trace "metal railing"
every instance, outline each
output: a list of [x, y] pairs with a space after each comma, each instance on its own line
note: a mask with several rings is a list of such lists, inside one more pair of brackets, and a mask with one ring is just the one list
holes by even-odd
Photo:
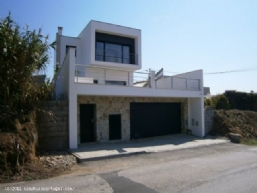
[[136, 54], [120, 52], [116, 50], [108, 50], [96, 49], [95, 52], [95, 60], [100, 61], [113, 62], [117, 63], [132, 64], [137, 64], [137, 59]]

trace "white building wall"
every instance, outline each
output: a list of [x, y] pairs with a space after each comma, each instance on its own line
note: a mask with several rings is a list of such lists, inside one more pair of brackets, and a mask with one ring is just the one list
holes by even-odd
[[95, 51], [95, 44], [92, 43], [95, 42], [95, 36], [92, 30], [90, 23], [83, 29], [83, 30], [78, 37], [79, 39], [80, 37], [81, 47], [82, 56], [81, 59], [81, 63], [79, 64], [90, 65], [91, 63], [91, 57], [94, 57]]
[[195, 70], [197, 71], [193, 71], [185, 73], [179, 74], [172, 77], [175, 77], [183, 78], [194, 79], [200, 79], [200, 89], [203, 93], [203, 70]]
[[128, 85], [129, 79], [129, 72], [116, 70], [106, 70], [106, 80], [115, 81], [126, 81]]
[[101, 68], [90, 67], [88, 66], [86, 67], [85, 68], [85, 76], [80, 70], [78, 74], [80, 77], [81, 75], [92, 78], [98, 81], [98, 84], [105, 84], [105, 81], [123, 81], [127, 82], [127, 85], [133, 85], [133, 72], [117, 70]]
[[105, 84], [105, 69], [101, 68], [86, 67], [86, 77], [91, 77], [99, 82], [97, 83], [99, 84]]
[[169, 89], [140, 88], [135, 87], [121, 86], [112, 85], [90, 84], [78, 84], [74, 82], [75, 76], [75, 68], [75, 49], [70, 48], [70, 53], [67, 58], [67, 66], [70, 68], [65, 72], [69, 72], [67, 76], [68, 81], [69, 107], [69, 145], [70, 149], [77, 148], [78, 140], [78, 136], [77, 127], [78, 123], [77, 114], [77, 97], [85, 95], [96, 96], [121, 96], [127, 97], [131, 96], [138, 97], [157, 97], [172, 98], [170, 97], [179, 98], [188, 98], [188, 121], [189, 129], [191, 129], [193, 134], [202, 137], [204, 136], [204, 103], [203, 98], [200, 91], [193, 91], [179, 90], [177, 91]]
[[76, 63], [80, 63], [82, 58], [81, 55], [82, 57], [81, 46], [80, 40], [81, 39], [72, 37], [64, 36], [60, 36], [60, 60], [61, 64], [60, 64], [61, 66], [65, 58], [66, 54], [66, 46], [75, 46], [77, 48], [76, 51], [77, 52]]
[[63, 65], [60, 70], [55, 80], [55, 93], [58, 98], [61, 95], [68, 95], [69, 87], [69, 62], [66, 57], [63, 63]]
[[204, 98], [202, 97], [198, 97], [200, 98], [189, 98], [188, 101], [188, 128], [192, 130], [192, 134], [197, 136], [202, 137], [205, 135], [204, 110]]
[[[109, 67], [123, 69], [131, 70], [135, 71], [136, 70], [141, 69], [141, 30], [131, 28], [127, 27], [110, 24], [101, 22], [94, 21], [90, 21], [90, 22], [83, 30], [78, 37], [81, 39], [81, 43], [83, 46], [83, 57], [81, 61], [81, 64], [92, 65], [96, 66]], [[135, 39], [135, 51], [137, 56], [136, 61], [137, 61], [137, 65], [108, 62], [98, 61], [95, 60], [95, 33], [98, 32], [107, 33], [109, 34], [116, 35], [133, 38]]]
[[166, 78], [161, 78], [156, 81], [156, 88], [165, 89], [171, 89], [171, 78], [169, 77], [164, 77]]
[[[69, 92], [68, 90], [69, 104], [69, 145], [70, 149], [72, 149], [77, 148], [77, 144], [78, 140], [77, 135], [77, 98], [76, 87], [74, 81], [75, 77], [75, 73], [69, 73], [67, 79], [68, 77]], [[75, 72], [75, 49], [73, 48], [71, 48], [69, 52], [69, 54], [67, 54], [67, 59], [69, 68], [68, 71], [71, 72]]]
[[203, 74], [202, 70], [196, 70], [198, 71], [194, 71], [176, 75], [174, 76], [169, 77], [165, 77], [161, 78], [156, 81], [157, 88], [166, 89], [185, 90], [198, 90], [203, 91]]

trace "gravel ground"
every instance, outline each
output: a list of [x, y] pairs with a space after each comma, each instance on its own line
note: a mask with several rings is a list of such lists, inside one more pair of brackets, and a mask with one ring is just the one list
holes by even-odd
[[45, 168], [50, 167], [50, 168], [52, 167], [56, 168], [65, 167], [69, 168], [72, 166], [77, 164], [76, 158], [71, 154], [67, 152], [63, 151], [47, 152], [44, 151], [39, 153], [39, 160], [41, 161]]

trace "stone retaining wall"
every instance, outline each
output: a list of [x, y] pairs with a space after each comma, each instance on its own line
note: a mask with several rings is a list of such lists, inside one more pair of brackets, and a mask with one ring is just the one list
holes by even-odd
[[68, 128], [68, 102], [66, 101], [49, 101], [44, 103], [42, 108], [47, 111], [52, 111], [54, 118], [50, 118], [50, 117], [42, 113], [38, 114], [37, 124], [38, 126], [38, 147], [39, 149], [50, 150], [58, 150], [67, 149], [68, 147], [68, 135], [69, 137]]

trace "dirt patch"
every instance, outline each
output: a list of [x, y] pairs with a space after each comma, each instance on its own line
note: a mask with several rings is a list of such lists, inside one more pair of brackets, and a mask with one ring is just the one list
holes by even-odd
[[39, 152], [37, 157], [32, 161], [34, 162], [26, 162], [23, 167], [23, 171], [21, 173], [17, 173], [13, 175], [12, 175], [7, 171], [0, 170], [0, 183], [6, 183], [22, 181], [33, 180], [41, 179], [45, 179], [72, 172], [72, 168], [76, 166], [77, 162], [75, 157], [67, 152], [63, 151], [58, 151], [60, 152]]
[[213, 128], [210, 132], [211, 136], [212, 135], [228, 136], [229, 133], [236, 133], [241, 135], [244, 142], [245, 141], [253, 140], [257, 139], [257, 112], [251, 111], [231, 110], [216, 110], [214, 116], [213, 124]]
[[17, 181], [30, 180], [43, 179], [56, 176], [68, 172], [72, 166], [76, 164], [76, 160], [75, 157], [64, 151], [60, 152], [36, 152], [37, 137], [37, 133], [35, 125], [33, 121], [29, 121], [24, 123], [16, 120], [12, 125], [11, 123], [8, 130], [3, 129], [0, 133], [0, 183], [17, 182]]
[[15, 130], [6, 132], [0, 132], [0, 171], [5, 172], [11, 175], [17, 174], [22, 172], [24, 167], [25, 163], [29, 162], [35, 162], [35, 157], [37, 138], [37, 134], [34, 123], [33, 122], [29, 122], [22, 124], [20, 124], [20, 122], [16, 120], [14, 124]]

